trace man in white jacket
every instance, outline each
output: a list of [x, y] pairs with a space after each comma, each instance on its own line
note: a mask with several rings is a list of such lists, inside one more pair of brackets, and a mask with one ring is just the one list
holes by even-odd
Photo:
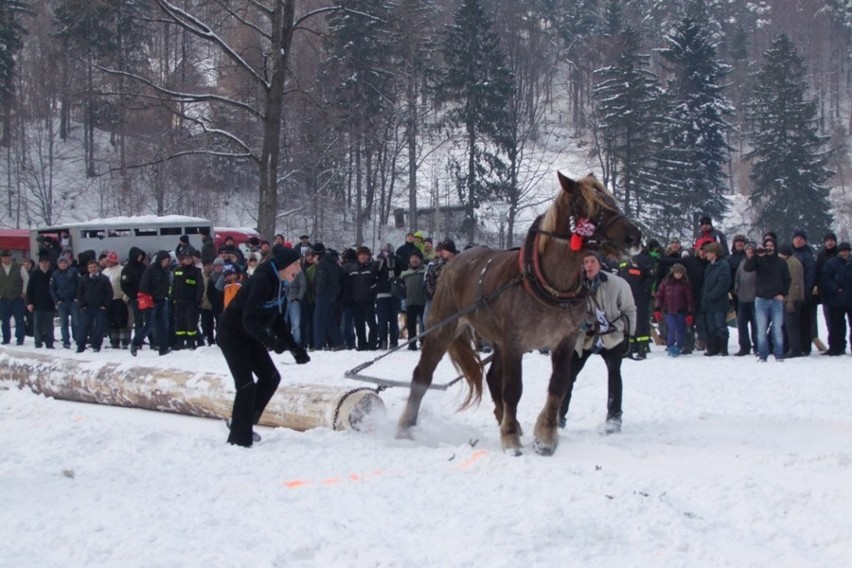
[[621, 432], [622, 420], [622, 390], [621, 361], [629, 343], [629, 338], [636, 330], [636, 308], [629, 284], [614, 274], [602, 272], [601, 260], [596, 252], [585, 252], [583, 260], [583, 285], [588, 292], [586, 317], [572, 357], [568, 390], [560, 408], [559, 425], [564, 429], [574, 383], [589, 357], [596, 352], [605, 362], [608, 372], [608, 388], [607, 417], [603, 433], [610, 434]]

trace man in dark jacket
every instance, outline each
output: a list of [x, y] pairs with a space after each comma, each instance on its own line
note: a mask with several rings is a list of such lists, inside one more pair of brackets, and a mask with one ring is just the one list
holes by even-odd
[[[824, 355], [835, 356], [844, 355], [846, 348], [846, 334], [847, 320], [850, 332], [852, 332], [852, 255], [852, 247], [849, 242], [841, 242], [837, 247], [837, 255], [826, 263], [821, 274], [821, 285], [827, 306], [830, 311], [830, 318], [831, 326], [828, 338], [829, 343], [828, 350], [823, 353]], [[850, 344], [852, 344], [852, 336], [850, 336]]]
[[728, 293], [731, 287], [731, 276], [729, 264], [721, 259], [722, 247], [718, 242], [712, 242], [703, 246], [708, 263], [705, 269], [704, 280], [700, 300], [700, 311], [703, 316], [707, 333], [706, 341], [707, 345], [705, 356], [728, 355], [728, 331], [726, 321], [726, 317], [729, 307]]
[[52, 273], [50, 258], [46, 254], [39, 257], [38, 267], [31, 272], [26, 293], [27, 308], [34, 316], [34, 344], [37, 349], [43, 346], [49, 349], [54, 349], [54, 317], [55, 305], [50, 293], [50, 285]]
[[80, 320], [80, 314], [79, 305], [76, 301], [80, 278], [79, 272], [74, 268], [70, 266], [70, 258], [62, 254], [57, 260], [57, 269], [53, 271], [50, 286], [50, 293], [58, 313], [62, 343], [64, 348], [70, 348], [72, 339], [76, 341]]
[[176, 349], [180, 350], [187, 348], [194, 350], [196, 346], [199, 310], [202, 300], [204, 289], [204, 278], [200, 268], [195, 266], [193, 257], [194, 249], [188, 248], [182, 251], [179, 264], [173, 271], [172, 297], [174, 301], [175, 319]]
[[697, 251], [703, 248], [705, 244], [715, 242], [721, 245], [721, 253], [720, 258], [730, 253], [725, 235], [713, 227], [711, 217], [704, 215], [699, 221], [699, 234], [694, 243], [694, 250]]
[[645, 360], [647, 355], [651, 338], [650, 319], [650, 306], [655, 276], [652, 259], [646, 247], [638, 254], [627, 260], [622, 261], [618, 268], [618, 275], [628, 282], [637, 309], [636, 334], [629, 339], [629, 351], [624, 355], [635, 360]]
[[315, 300], [313, 330], [314, 334], [314, 349], [324, 349], [329, 339], [328, 348], [334, 350], [342, 349], [345, 344], [335, 317], [335, 312], [341, 288], [340, 274], [336, 255], [326, 251], [322, 243], [315, 243], [312, 250], [318, 260], [316, 264], [314, 284]]
[[304, 364], [310, 361], [309, 355], [294, 340], [284, 321], [286, 296], [281, 283], [292, 280], [300, 269], [300, 254], [293, 249], [277, 245], [272, 250], [270, 260], [259, 265], [255, 272], [242, 286], [239, 292], [224, 311], [218, 333], [217, 341], [226, 360], [235, 382], [236, 392], [230, 424], [228, 443], [251, 448], [256, 435], [252, 432], [252, 425], [257, 423], [280, 382], [280, 375], [267, 351], [272, 350], [279, 354], [289, 349], [298, 364]]
[[130, 248], [129, 252], [128, 261], [122, 270], [120, 284], [123, 294], [127, 296], [128, 300], [128, 305], [133, 315], [135, 332], [131, 346], [137, 341], [139, 346], [144, 342], [145, 322], [145, 316], [139, 308], [138, 301], [139, 284], [146, 267], [145, 261], [147, 256], [145, 252], [136, 246]]
[[755, 287], [755, 308], [758, 332], [758, 355], [761, 362], [767, 362], [769, 351], [767, 335], [770, 323], [772, 327], [773, 351], [776, 361], [783, 362], [783, 340], [784, 300], [790, 287], [791, 280], [787, 263], [776, 255], [776, 241], [768, 236], [764, 241], [762, 247], [755, 250], [746, 249], [746, 262], [743, 269], [747, 272], [756, 272]]
[[91, 343], [93, 350], [99, 352], [103, 342], [104, 332], [107, 328], [107, 311], [113, 298], [113, 291], [112, 286], [108, 278], [100, 273], [100, 267], [96, 259], [92, 258], [88, 261], [87, 266], [88, 275], [80, 279], [78, 290], [77, 299], [81, 312], [81, 319], [76, 340], [77, 344], [76, 352], [81, 353], [85, 351], [87, 340]]
[[170, 351], [169, 322], [168, 302], [170, 285], [168, 267], [171, 259], [167, 251], [161, 250], [156, 255], [153, 262], [144, 270], [139, 285], [139, 292], [150, 294], [154, 303], [154, 308], [144, 311], [144, 326], [141, 335], [137, 333], [134, 337], [130, 350], [132, 355], [136, 356], [138, 349], [142, 346], [144, 339], [153, 329], [155, 333], [159, 354], [164, 355]]
[[354, 326], [357, 339], [357, 350], [375, 350], [377, 345], [376, 302], [376, 292], [378, 281], [378, 264], [372, 260], [372, 254], [369, 248], [362, 246], [356, 250], [357, 261], [349, 270], [347, 275], [354, 314]]
[[813, 294], [817, 283], [816, 259], [811, 248], [807, 242], [807, 235], [803, 230], [798, 229], [793, 233], [792, 246], [793, 255], [801, 264], [803, 269], [804, 283], [804, 298], [801, 305], [801, 309], [796, 310], [800, 316], [798, 324], [803, 356], [809, 356], [811, 352], [812, 340], [816, 335], [816, 298]]
[[822, 286], [822, 272], [827, 262], [837, 255], [837, 238], [834, 232], [827, 232], [823, 238], [823, 246], [817, 255], [816, 261], [817, 287], [818, 293], [816, 303], [823, 304], [823, 315], [827, 330], [831, 328], [830, 311], [828, 306], [825, 301], [825, 295]]

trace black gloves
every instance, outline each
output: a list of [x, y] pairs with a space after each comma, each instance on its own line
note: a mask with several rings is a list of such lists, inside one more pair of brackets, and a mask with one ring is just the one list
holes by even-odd
[[296, 362], [296, 363], [300, 365], [308, 363], [310, 361], [310, 357], [303, 347], [298, 346], [291, 350], [291, 352]]
[[282, 353], [288, 349], [288, 347], [285, 341], [278, 337], [273, 337], [266, 341], [265, 345], [267, 349], [273, 351], [278, 354]]

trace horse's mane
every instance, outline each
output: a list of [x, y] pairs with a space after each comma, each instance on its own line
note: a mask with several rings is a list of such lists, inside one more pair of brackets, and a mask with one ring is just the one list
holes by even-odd
[[[590, 218], [594, 218], [601, 208], [607, 209], [611, 208], [614, 201], [612, 195], [599, 180], [591, 175], [582, 178], [576, 182], [577, 190], [572, 194], [562, 188], [545, 214], [540, 225], [540, 230], [560, 234], [567, 234], [569, 229], [569, 215], [578, 213], [573, 208], [582, 203], [582, 214], [578, 215]], [[542, 247], [546, 239], [542, 238]]]

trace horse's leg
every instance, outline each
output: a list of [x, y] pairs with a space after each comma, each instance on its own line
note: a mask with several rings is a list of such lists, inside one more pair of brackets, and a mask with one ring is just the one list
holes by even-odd
[[562, 340], [552, 354], [552, 372], [548, 387], [548, 394], [543, 408], [538, 417], [535, 425], [533, 446], [536, 452], [541, 455], [552, 455], [558, 444], [558, 426], [557, 422], [559, 409], [568, 387], [568, 383], [570, 379], [572, 354], [577, 338], [577, 334], [573, 334]]
[[520, 438], [522, 434], [521, 428], [517, 420], [517, 407], [523, 392], [522, 379], [522, 353], [518, 353], [516, 349], [505, 347], [502, 353], [502, 389], [503, 411], [502, 420], [500, 424], [502, 448], [506, 451], [511, 451], [517, 456], [522, 454], [522, 448]]
[[456, 333], [456, 326], [448, 325], [432, 331], [425, 337], [421, 351], [419, 361], [414, 370], [408, 400], [398, 423], [397, 438], [412, 438], [411, 429], [416, 423], [422, 399], [432, 382], [435, 369], [447, 350]]
[[489, 368], [486, 375], [486, 382], [494, 404], [494, 412], [498, 425], [501, 424], [503, 416], [503, 381], [502, 350], [498, 345], [494, 345], [494, 350]]

